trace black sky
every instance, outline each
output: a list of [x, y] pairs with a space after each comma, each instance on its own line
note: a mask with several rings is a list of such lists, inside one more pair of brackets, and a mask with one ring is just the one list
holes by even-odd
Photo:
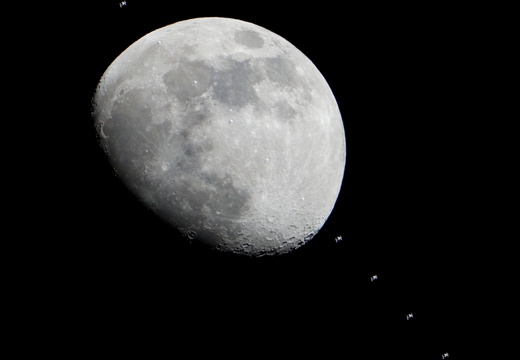
[[[321, 358], [337, 357], [363, 359], [439, 359], [447, 351], [452, 359], [463, 358], [460, 333], [465, 324], [464, 286], [459, 283], [468, 217], [463, 209], [469, 197], [467, 186], [461, 180], [466, 150], [460, 145], [466, 126], [461, 107], [464, 75], [464, 33], [461, 23], [461, 12], [452, 8], [339, 3], [283, 5], [279, 2], [230, 4], [217, 2], [188, 4], [181, 7], [174, 1], [127, 0], [122, 8], [117, 1], [76, 4], [65, 25], [77, 38], [67, 57], [56, 60], [72, 65], [70, 78], [64, 77], [63, 86], [69, 90], [69, 119], [62, 130], [69, 134], [63, 146], [69, 150], [57, 149], [59, 177], [52, 181], [63, 196], [52, 197], [59, 207], [58, 215], [67, 226], [47, 223], [59, 239], [44, 250], [58, 254], [55, 272], [60, 280], [74, 284], [72, 292], [83, 314], [77, 318], [105, 338], [148, 335], [157, 331], [157, 340], [173, 347], [252, 354], [286, 352], [287, 356], [314, 353]], [[140, 205], [115, 178], [97, 143], [90, 113], [90, 102], [100, 77], [113, 60], [137, 39], [158, 28], [181, 20], [206, 16], [232, 17], [258, 24], [286, 38], [310, 58], [328, 81], [342, 113], [347, 141], [347, 163], [342, 189], [333, 213], [315, 239], [294, 253], [277, 258], [246, 259], [212, 254], [191, 244]]]

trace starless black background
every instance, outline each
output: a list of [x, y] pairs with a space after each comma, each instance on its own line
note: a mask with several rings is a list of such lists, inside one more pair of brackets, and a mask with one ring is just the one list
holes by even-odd
[[[461, 180], [469, 159], [462, 140], [468, 136], [464, 109], [467, 60], [463, 53], [470, 38], [462, 20], [468, 14], [452, 7], [340, 4], [224, 3], [197, 3], [180, 6], [177, 2], [128, 0], [122, 8], [117, 0], [73, 5], [63, 22], [50, 24], [57, 32], [52, 41], [58, 50], [52, 58], [67, 111], [56, 126], [56, 139], [50, 139], [54, 168], [43, 170], [48, 188], [44, 202], [56, 205], [41, 230], [54, 236], [38, 249], [47, 256], [42, 261], [41, 290], [54, 300], [54, 290], [64, 295], [55, 302], [66, 311], [63, 328], [83, 329], [82, 335], [66, 337], [68, 342], [93, 353], [99, 344], [125, 349], [150, 338], [176, 352], [179, 348], [229, 354], [285, 354], [292, 357], [310, 353], [321, 358], [336, 356], [369, 359], [392, 358], [438, 359], [447, 351], [451, 358], [461, 358], [466, 350], [461, 334], [466, 325], [463, 269], [468, 221], [468, 184]], [[192, 244], [138, 203], [117, 179], [98, 144], [90, 113], [92, 97], [102, 73], [120, 53], [146, 33], [178, 21], [205, 16], [230, 17], [258, 24], [284, 37], [310, 58], [328, 81], [342, 113], [347, 143], [347, 163], [340, 195], [329, 219], [312, 241], [289, 255], [253, 259], [217, 254]]]

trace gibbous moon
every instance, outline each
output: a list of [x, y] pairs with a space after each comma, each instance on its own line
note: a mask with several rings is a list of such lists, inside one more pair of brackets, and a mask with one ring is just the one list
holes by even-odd
[[254, 256], [282, 254], [297, 248], [312, 238], [321, 228], [332, 211], [341, 187], [346, 157], [346, 146], [342, 120], [336, 101], [326, 81], [311, 61], [287, 40], [264, 28], [244, 21], [225, 18], [197, 18], [172, 24], [145, 35], [119, 55], [102, 76], [93, 99], [93, 115], [101, 145], [121, 180], [142, 202], [166, 222], [177, 228], [187, 237], [221, 251]]

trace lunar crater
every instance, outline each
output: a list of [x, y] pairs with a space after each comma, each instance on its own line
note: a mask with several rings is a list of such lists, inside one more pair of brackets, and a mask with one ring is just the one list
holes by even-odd
[[205, 18], [184, 21], [156, 30], [134, 43], [115, 60], [102, 77], [93, 102], [93, 114], [100, 141], [118, 175], [131, 191], [165, 221], [180, 230], [190, 239], [220, 250], [253, 256], [286, 253], [300, 246], [317, 233], [331, 212], [340, 189], [346, 156], [344, 132], [338, 107], [328, 85], [314, 65], [298, 50], [284, 39], [258, 26], [238, 20], [219, 18]]

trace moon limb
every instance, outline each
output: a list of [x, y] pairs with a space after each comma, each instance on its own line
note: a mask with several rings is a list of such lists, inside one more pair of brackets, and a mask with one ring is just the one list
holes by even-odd
[[94, 98], [94, 117], [102, 144], [123, 181], [135, 194], [167, 222], [219, 250], [255, 256], [288, 252], [308, 241], [322, 226], [332, 210], [341, 186], [346, 154], [344, 132], [340, 113], [332, 93], [325, 80], [307, 57], [284, 39], [261, 27], [238, 20], [219, 18], [199, 18], [176, 23], [154, 31], [134, 43], [113, 62], [102, 77]]

